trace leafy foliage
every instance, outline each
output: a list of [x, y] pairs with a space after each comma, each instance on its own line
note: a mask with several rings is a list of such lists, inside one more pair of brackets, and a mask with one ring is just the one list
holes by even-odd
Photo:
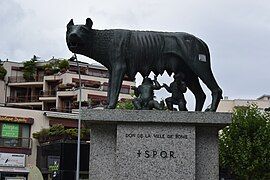
[[43, 128], [42, 130], [41, 128], [41, 131], [33, 133], [33, 138], [38, 139], [39, 142], [46, 142], [47, 140], [47, 138], [49, 133], [49, 129], [47, 129]]
[[36, 67], [37, 57], [35, 56], [31, 59], [32, 60], [26, 61], [22, 64], [24, 65], [23, 74], [24, 79], [28, 81], [33, 80], [34, 80], [34, 76], [36, 71]]
[[66, 60], [60, 60], [59, 65], [58, 66], [60, 70], [65, 69], [65, 70], [69, 68], [69, 62]]
[[45, 72], [45, 75], [50, 75], [54, 74], [53, 70], [52, 67], [53, 69], [52, 63], [48, 63], [44, 65], [43, 64], [43, 68]]
[[[91, 104], [91, 102], [89, 101], [82, 101], [81, 104], [82, 107], [89, 107]], [[73, 107], [75, 108], [79, 108], [79, 101], [74, 101], [72, 104]]]
[[[56, 124], [49, 128], [45, 128], [38, 132], [33, 133], [33, 137], [39, 141], [41, 143], [58, 140], [63, 139], [61, 140], [72, 139], [77, 139], [78, 130], [77, 128], [73, 128], [65, 129], [65, 127], [64, 126], [60, 124]], [[81, 139], [85, 140], [89, 140], [90, 134], [90, 130], [85, 128], [82, 128], [81, 131], [81, 136], [80, 134]]]
[[53, 66], [54, 63], [50, 63], [52, 62], [48, 63], [44, 65], [43, 64], [43, 68], [44, 70], [49, 69], [51, 70]]
[[59, 72], [61, 70], [67, 70], [69, 68], [69, 64], [68, 60], [62, 59], [64, 60], [60, 60], [54, 59], [56, 60], [52, 61], [51, 62], [44, 65], [43, 68], [44, 69], [46, 74], [49, 75], [55, 74]]
[[50, 137], [57, 136], [61, 136], [65, 134], [65, 130], [64, 126], [60, 124], [55, 124], [57, 125], [53, 125], [53, 126], [49, 128], [49, 131], [48, 136], [52, 136]]
[[119, 102], [118, 103], [116, 107], [116, 109], [124, 109], [133, 110], [134, 108], [134, 106], [131, 99], [125, 99], [127, 100], [122, 100]]
[[5, 77], [7, 73], [7, 71], [1, 64], [0, 69], [0, 79], [3, 80], [4, 80]]
[[261, 180], [269, 178], [270, 166], [270, 117], [268, 112], [264, 112], [259, 110], [257, 106], [251, 105], [253, 106], [236, 108], [233, 114], [233, 120], [231, 125], [223, 129], [222, 133], [220, 133], [219, 141], [220, 149], [220, 164], [221, 168], [229, 170], [231, 173], [239, 179], [244, 179]]

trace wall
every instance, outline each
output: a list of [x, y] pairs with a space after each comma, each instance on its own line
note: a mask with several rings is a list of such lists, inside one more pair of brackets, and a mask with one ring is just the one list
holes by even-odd
[[233, 112], [234, 107], [244, 106], [253, 105], [251, 104], [256, 104], [260, 109], [264, 109], [270, 107], [270, 100], [250, 100], [240, 99], [236, 99], [234, 100], [221, 100], [218, 106], [217, 111], [218, 112]]
[[41, 111], [31, 110], [15, 108], [1, 107], [0, 108], [0, 115], [5, 116], [24, 117], [29, 118], [29, 117], [34, 119], [34, 123], [31, 127], [32, 148], [32, 154], [28, 157], [26, 159], [26, 165], [30, 164], [35, 165], [36, 163], [37, 146], [38, 144], [37, 140], [32, 137], [33, 132], [35, 132], [39, 131], [43, 128], [48, 128], [49, 126], [49, 121], [47, 117], [42, 114], [45, 112]]
[[5, 81], [0, 80], [0, 105], [3, 105], [5, 103], [5, 99], [6, 95], [5, 96], [6, 90]]
[[23, 67], [23, 63], [13, 62], [6, 61], [5, 63], [4, 61], [3, 67], [7, 70], [7, 74], [5, 78], [6, 82], [7, 81], [9, 76], [23, 76], [23, 72], [21, 71], [19, 71], [11, 70], [12, 66], [21, 67]]

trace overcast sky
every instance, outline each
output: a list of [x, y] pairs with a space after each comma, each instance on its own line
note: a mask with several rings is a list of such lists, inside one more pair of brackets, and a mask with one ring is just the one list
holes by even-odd
[[[140, 30], [172, 31], [187, 32], [192, 34], [204, 40], [210, 47], [212, 68], [215, 77], [223, 90], [223, 95], [229, 97], [229, 99], [244, 98], [256, 98], [264, 94], [270, 94], [270, 75], [269, 71], [270, 61], [270, 1], [265, 0], [257, 1], [236, 0], [232, 1], [203, 0], [205, 1], [192, 0], [106, 0], [31, 0], [0, 0], [0, 59], [5, 60], [7, 58], [12, 61], [22, 61], [30, 59], [34, 54], [46, 60], [53, 57], [68, 58], [73, 54], [68, 50], [65, 41], [65, 37], [66, 25], [72, 17], [75, 24], [84, 24], [87, 17], [90, 17], [94, 23], [93, 28], [101, 29], [120, 28]], [[191, 93], [187, 93], [187, 98], [189, 102], [189, 107], [193, 107], [193, 97]], [[159, 76], [158, 80], [162, 83], [164, 82], [169, 83], [170, 79], [166, 76], [162, 78]], [[211, 95], [208, 89], [204, 88], [208, 97], [206, 105], [210, 103]], [[159, 92], [157, 96], [164, 99], [167, 95], [164, 90]], [[80, 60], [91, 62], [86, 58], [79, 56]]]

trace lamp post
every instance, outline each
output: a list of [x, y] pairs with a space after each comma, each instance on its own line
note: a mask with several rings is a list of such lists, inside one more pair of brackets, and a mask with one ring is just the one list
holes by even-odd
[[70, 59], [76, 59], [78, 72], [79, 78], [79, 106], [78, 123], [78, 129], [77, 146], [77, 156], [76, 173], [76, 180], [79, 180], [80, 166], [80, 143], [81, 127], [81, 99], [82, 95], [81, 86], [81, 74], [80, 69], [79, 62], [75, 53], [74, 52], [74, 56]]

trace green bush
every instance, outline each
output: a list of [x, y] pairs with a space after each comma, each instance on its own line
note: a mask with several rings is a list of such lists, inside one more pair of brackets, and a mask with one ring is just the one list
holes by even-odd
[[90, 129], [84, 128], [83, 128], [81, 130], [81, 139], [85, 140], [89, 140], [90, 136]]
[[[77, 128], [73, 128], [65, 129], [65, 127], [64, 126], [60, 124], [58, 124], [51, 126], [52, 127], [46, 129], [42, 129], [41, 131], [33, 133], [33, 138], [37, 139], [40, 143], [48, 142], [58, 140], [64, 140], [68, 139], [72, 140], [77, 140], [78, 129]], [[90, 130], [85, 128], [81, 128], [81, 136], [80, 136], [82, 140], [89, 140], [90, 134]]]
[[0, 69], [0, 79], [3, 80], [4, 80], [5, 77], [7, 73], [7, 71], [1, 64]]
[[65, 132], [67, 136], [68, 139], [77, 139], [78, 129], [76, 128], [69, 128], [71, 129], [66, 129]]
[[[68, 139], [73, 139], [77, 140], [78, 129], [76, 128], [69, 128], [71, 129], [66, 129], [65, 131]], [[86, 128], [81, 128], [81, 133], [80, 138], [83, 140], [89, 140], [90, 136], [90, 130]]]
[[37, 139], [40, 143], [48, 141], [49, 135], [49, 129], [47, 129], [43, 128], [42, 130], [41, 128], [41, 131], [33, 133], [33, 138]]
[[62, 69], [67, 70], [69, 67], [69, 62], [66, 60], [60, 60], [59, 65], [58, 66], [60, 70], [64, 70]]
[[257, 180], [269, 179], [270, 165], [270, 118], [269, 113], [259, 110], [257, 106], [253, 105], [252, 106], [246, 107], [236, 108], [233, 114], [233, 117], [231, 125], [223, 129], [219, 136], [220, 156], [220, 164], [221, 168], [227, 170], [238, 179]]
[[57, 125], [53, 125], [53, 126], [49, 128], [49, 134], [48, 135], [52, 137], [56, 136], [60, 136], [65, 135], [65, 127], [64, 126], [60, 124], [55, 124]]
[[122, 100], [117, 103], [116, 109], [122, 109], [133, 110], [134, 108], [134, 106], [131, 99], [125, 99], [127, 100]]
[[23, 76], [26, 81], [34, 80], [34, 76], [36, 71], [36, 64], [37, 58], [35, 55], [31, 60], [27, 61], [24, 62], [23, 65], [24, 66], [23, 71]]
[[45, 70], [48, 69], [52, 69], [53, 65], [53, 63], [48, 63], [44, 65], [43, 66], [44, 71]]
[[44, 68], [45, 75], [50, 75], [54, 74], [52, 67], [52, 64], [50, 63], [43, 65], [43, 70]]

